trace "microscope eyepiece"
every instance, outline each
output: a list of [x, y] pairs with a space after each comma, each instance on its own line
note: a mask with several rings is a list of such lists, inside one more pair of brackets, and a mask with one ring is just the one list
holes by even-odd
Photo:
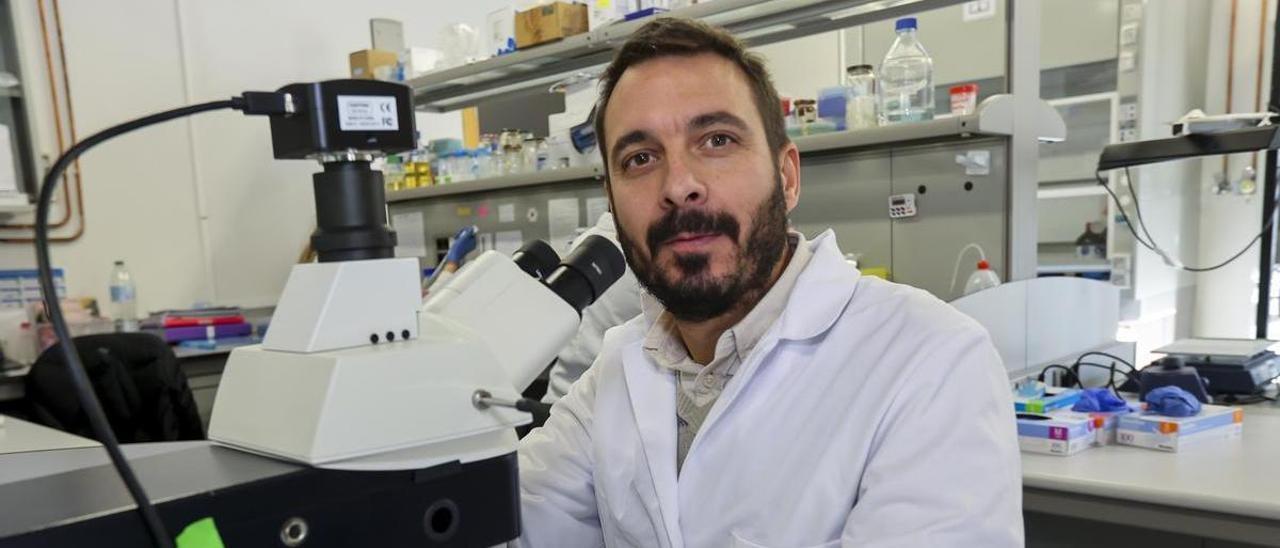
[[525, 244], [512, 255], [512, 259], [520, 269], [539, 280], [545, 280], [561, 261], [558, 254], [549, 244], [542, 240], [534, 240]]
[[625, 273], [625, 260], [618, 246], [603, 236], [592, 235], [585, 238], [544, 281], [545, 284], [580, 313], [597, 299]]

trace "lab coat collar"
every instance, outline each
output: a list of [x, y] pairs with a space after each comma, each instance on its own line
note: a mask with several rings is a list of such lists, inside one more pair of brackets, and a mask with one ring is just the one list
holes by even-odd
[[[831, 327], [851, 297], [860, 274], [857, 268], [847, 262], [839, 249], [834, 232], [829, 228], [813, 239], [803, 242], [811, 248], [813, 256], [797, 282], [787, 302], [792, 304], [798, 297], [806, 302], [803, 313], [793, 310], [789, 303], [779, 321], [782, 325], [781, 339], [802, 340], [819, 335]], [[648, 332], [664, 311], [660, 302], [647, 291], [641, 291], [641, 308], [643, 320], [643, 332]]]
[[828, 229], [809, 242], [813, 255], [805, 270], [801, 273], [785, 308], [779, 319], [779, 338], [789, 340], [803, 340], [815, 337], [824, 333], [833, 326], [853, 296], [860, 274], [857, 268], [845, 260], [839, 248], [833, 231]]

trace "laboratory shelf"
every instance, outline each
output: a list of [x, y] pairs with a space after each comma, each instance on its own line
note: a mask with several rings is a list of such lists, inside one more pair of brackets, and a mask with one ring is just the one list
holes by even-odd
[[[1098, 273], [1111, 273], [1111, 266], [1109, 262], [1103, 259], [1088, 257], [1080, 257], [1073, 253], [1053, 251], [1046, 251], [1042, 249], [1038, 256], [1039, 262], [1036, 275]], [[1048, 244], [1049, 245], [1061, 246], [1066, 244]], [[1043, 248], [1047, 244], [1041, 244]]]
[[[577, 72], [607, 64], [626, 39], [649, 20], [643, 18], [613, 24], [555, 42], [468, 64], [427, 73], [405, 82], [413, 89], [415, 108], [427, 111], [448, 111], [470, 106], [481, 100], [514, 95], [540, 89], [545, 90], [558, 81]], [[965, 0], [718, 0], [708, 3], [695, 4], [672, 11], [668, 15], [698, 19], [724, 27], [751, 46], [758, 46], [962, 3]]]
[[[803, 156], [837, 153], [847, 153], [888, 149], [934, 142], [947, 142], [978, 137], [1007, 136], [1012, 134], [1014, 98], [1010, 95], [996, 95], [985, 100], [974, 114], [941, 118], [928, 121], [796, 137], [792, 139]], [[387, 202], [395, 202], [523, 187], [527, 187], [602, 178], [605, 174], [599, 165], [513, 175], [389, 192]], [[1037, 133], [1045, 141], [1061, 140], [1065, 134], [1065, 126], [1059, 113], [1045, 102], [1039, 101]]]
[[1074, 198], [1090, 196], [1106, 196], [1106, 191], [1095, 181], [1088, 181], [1068, 183], [1051, 183], [1042, 181], [1037, 191], [1037, 197], [1040, 199], [1051, 199]]
[[590, 165], [529, 173], [517, 174], [445, 184], [388, 192], [387, 202], [395, 202], [483, 192], [584, 180], [603, 177], [603, 169], [597, 165]]
[[15, 87], [0, 87], [0, 97], [22, 97], [21, 88]]

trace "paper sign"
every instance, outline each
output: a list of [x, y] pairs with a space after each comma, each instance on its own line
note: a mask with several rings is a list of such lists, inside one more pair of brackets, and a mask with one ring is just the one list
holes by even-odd
[[502, 204], [498, 206], [498, 215], [500, 223], [510, 223], [515, 221], [515, 204], [511, 203], [506, 204]]
[[962, 21], [969, 22], [991, 18], [996, 15], [996, 0], [973, 0], [964, 4], [962, 10]]
[[495, 233], [495, 245], [494, 249], [499, 252], [510, 256], [523, 245], [523, 238], [522, 231], [517, 230], [513, 231], [500, 231]]
[[567, 252], [571, 247], [572, 242], [576, 234], [576, 230], [579, 226], [579, 206], [577, 197], [548, 200], [548, 215], [549, 237], [551, 245], [562, 253]]
[[423, 216], [422, 212], [413, 212], [392, 215], [392, 224], [397, 234], [397, 244], [395, 251], [396, 257], [422, 257], [426, 255], [426, 243]]

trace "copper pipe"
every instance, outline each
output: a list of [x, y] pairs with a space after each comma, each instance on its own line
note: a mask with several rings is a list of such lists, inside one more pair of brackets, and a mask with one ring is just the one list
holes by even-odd
[[[1255, 112], [1263, 112], [1263, 99], [1262, 90], [1266, 39], [1267, 23], [1267, 8], [1268, 0], [1260, 0], [1259, 32], [1258, 39], [1257, 62], [1255, 85]], [[1256, 167], [1258, 162], [1259, 152], [1255, 151], [1252, 156], [1251, 165]], [[1262, 173], [1262, 170], [1256, 170], [1255, 173]]]
[[[1227, 68], [1226, 89], [1226, 104], [1224, 114], [1231, 114], [1233, 102], [1232, 96], [1233, 92], [1234, 66], [1234, 62], [1236, 31], [1236, 22], [1237, 6], [1238, 0], [1232, 0], [1230, 9], [1229, 44]], [[1222, 170], [1223, 176], [1229, 178], [1229, 169], [1228, 156], [1223, 154], [1222, 161]], [[1261, 0], [1265, 3], [1266, 0]]]
[[[60, 154], [67, 149], [63, 138], [56, 80], [53, 72], [44, 2], [40, 1], [38, 5], [47, 71], [48, 71], [57, 140]], [[71, 142], [76, 142], [74, 114], [70, 98], [69, 74], [66, 61], [64, 36], [63, 38], [58, 0], [51, 0], [53, 7], [56, 33], [63, 83]], [[75, 232], [68, 236], [54, 237], [49, 238], [50, 242], [70, 242], [79, 239], [84, 233], [85, 225], [83, 191], [80, 165], [78, 159], [74, 163], [74, 181], [78, 222]], [[67, 224], [71, 216], [70, 182], [64, 173], [63, 179], [64, 218], [49, 228], [58, 228]], [[0, 238], [0, 243], [34, 243], [34, 238], [20, 237], [18, 238]], [[0, 225], [0, 228], [35, 228], [30, 224]]]

